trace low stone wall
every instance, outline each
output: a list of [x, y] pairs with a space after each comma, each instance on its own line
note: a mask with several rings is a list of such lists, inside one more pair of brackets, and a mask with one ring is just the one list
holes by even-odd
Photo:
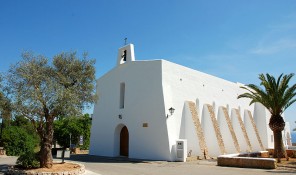
[[71, 149], [71, 153], [78, 154], [88, 154], [89, 152], [89, 150], [82, 150], [79, 148], [74, 148], [76, 149]]
[[296, 158], [296, 150], [294, 150], [288, 149], [290, 150], [286, 150], [288, 158], [289, 157], [291, 157]]
[[[290, 157], [294, 157], [296, 154], [296, 150], [292, 149], [286, 149], [287, 156]], [[274, 149], [265, 149], [270, 153], [268, 154], [273, 155], [274, 153]]]
[[218, 157], [217, 162], [218, 166], [228, 166], [232, 167], [251, 168], [270, 169], [275, 169], [277, 166], [276, 160], [271, 158], [266, 158], [248, 157], [240, 157], [239, 158], [240, 154], [231, 154], [227, 155], [222, 155]]
[[240, 157], [250, 157], [265, 158], [269, 158], [270, 156], [268, 155], [270, 155], [268, 151], [261, 151], [257, 152], [245, 153], [241, 153], [237, 156]]

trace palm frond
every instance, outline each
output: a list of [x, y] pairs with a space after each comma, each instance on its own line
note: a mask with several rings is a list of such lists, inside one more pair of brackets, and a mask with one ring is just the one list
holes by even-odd
[[293, 73], [286, 75], [282, 74], [276, 79], [271, 75], [267, 73], [266, 75], [263, 74], [259, 74], [259, 79], [261, 80], [260, 85], [264, 87], [262, 88], [253, 84], [249, 84], [245, 86], [240, 87], [248, 92], [239, 95], [237, 98], [247, 98], [251, 99], [250, 105], [251, 104], [255, 102], [258, 102], [265, 106], [270, 112], [271, 114], [276, 115], [280, 114], [292, 104], [296, 101], [295, 96], [296, 98], [296, 84], [295, 84], [289, 88], [289, 82], [294, 75]]
[[283, 73], [278, 77], [277, 81], [276, 86], [279, 87], [281, 82], [281, 79], [283, 75]]
[[289, 103], [287, 103], [283, 110], [283, 112], [291, 105], [296, 102], [296, 99], [291, 100]]
[[293, 103], [290, 103], [294, 101], [294, 99], [292, 98], [296, 97], [296, 84], [293, 85], [293, 86], [287, 89], [283, 95], [282, 101], [281, 102], [281, 106], [286, 106], [283, 109], [283, 111]]

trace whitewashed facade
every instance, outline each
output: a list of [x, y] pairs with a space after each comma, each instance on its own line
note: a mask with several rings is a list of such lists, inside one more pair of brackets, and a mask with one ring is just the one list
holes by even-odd
[[[261, 104], [249, 105], [249, 99], [237, 99], [238, 95], [244, 92], [241, 88], [242, 84], [231, 82], [164, 60], [135, 61], [134, 46], [130, 44], [119, 49], [116, 67], [97, 80], [97, 91], [100, 98], [95, 105], [92, 123], [91, 136], [90, 154], [95, 155], [116, 157], [122, 155], [131, 158], [174, 161], [179, 160], [176, 151], [176, 141], [184, 138], [187, 142], [185, 150], [187, 156], [204, 156], [215, 157], [222, 154], [256, 151], [273, 147], [272, 133], [268, 126], [269, 113]], [[284, 135], [291, 130], [288, 123]], [[174, 113], [170, 113], [169, 108], [175, 108]], [[288, 144], [287, 139], [284, 144]]]

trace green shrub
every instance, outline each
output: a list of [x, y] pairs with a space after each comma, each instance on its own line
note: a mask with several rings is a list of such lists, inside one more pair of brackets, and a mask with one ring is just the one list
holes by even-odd
[[26, 129], [16, 126], [9, 126], [11, 127], [5, 129], [3, 133], [2, 138], [3, 144], [6, 151], [7, 155], [12, 156], [18, 156], [25, 152], [33, 151], [35, 147], [39, 144], [39, 140], [33, 135], [28, 133], [26, 130]]
[[[85, 116], [73, 117], [67, 117], [61, 118], [55, 121], [54, 124], [54, 137], [58, 144], [63, 147], [69, 147], [70, 143], [70, 133], [71, 135], [71, 144], [75, 144], [77, 148], [78, 147], [82, 149], [88, 149], [89, 147], [90, 141], [90, 137], [91, 119], [88, 114], [83, 115]], [[79, 138], [82, 134], [83, 138], [83, 145], [79, 145]]]
[[21, 167], [27, 169], [35, 168], [39, 168], [40, 166], [39, 157], [38, 159], [38, 154], [33, 152], [34, 151], [27, 151], [20, 155], [20, 156], [17, 160], [16, 164]]

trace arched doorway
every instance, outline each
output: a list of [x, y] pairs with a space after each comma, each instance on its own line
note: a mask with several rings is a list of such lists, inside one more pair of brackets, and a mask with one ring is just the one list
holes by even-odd
[[120, 136], [120, 155], [123, 156], [127, 156], [128, 158], [129, 152], [129, 135], [128, 130], [126, 126], [125, 126], [121, 129]]

